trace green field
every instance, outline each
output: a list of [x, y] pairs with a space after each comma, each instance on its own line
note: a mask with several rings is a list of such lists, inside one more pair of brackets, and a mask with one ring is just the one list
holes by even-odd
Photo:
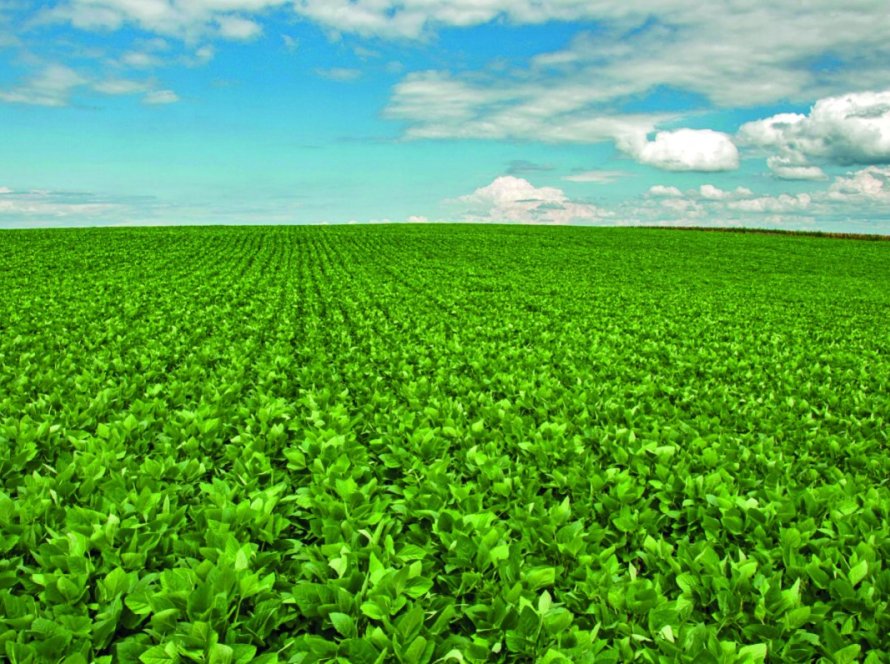
[[129, 229], [3, 232], [0, 236], [0, 660], [23, 663], [474, 662], [890, 662], [890, 243], [792, 236], [656, 230], [429, 225], [413, 226]]

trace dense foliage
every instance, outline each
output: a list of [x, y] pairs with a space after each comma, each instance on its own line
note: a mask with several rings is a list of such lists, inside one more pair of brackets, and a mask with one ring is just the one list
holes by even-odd
[[649, 230], [438, 226], [326, 228], [191, 228], [3, 232], [0, 236], [0, 657], [12, 662], [208, 662], [545, 662], [890, 662], [890, 424], [890, 242]]

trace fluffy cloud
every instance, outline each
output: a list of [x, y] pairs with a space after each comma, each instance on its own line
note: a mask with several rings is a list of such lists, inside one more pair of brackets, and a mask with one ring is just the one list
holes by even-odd
[[679, 188], [674, 186], [654, 185], [648, 191], [648, 195], [655, 197], [682, 197], [683, 195]]
[[748, 197], [753, 195], [752, 191], [745, 187], [738, 187], [733, 191], [723, 190], [711, 184], [704, 184], [699, 187], [698, 194], [700, 198], [708, 200], [725, 200]]
[[772, 156], [767, 159], [767, 163], [768, 167], [775, 177], [786, 180], [821, 180], [827, 177], [824, 171], [818, 166], [807, 165], [803, 159], [793, 155], [787, 156]]
[[782, 114], [744, 124], [738, 132], [739, 140], [748, 145], [777, 153], [768, 165], [778, 177], [796, 176], [792, 179], [815, 179], [824, 175], [815, 167], [808, 165], [808, 160], [841, 164], [873, 164], [890, 163], [890, 91], [857, 93], [819, 99], [807, 114]]
[[729, 191], [707, 183], [683, 193], [678, 188], [659, 185], [652, 187], [642, 201], [627, 203], [624, 217], [637, 219], [641, 223], [666, 223], [684, 225], [692, 222], [703, 225], [767, 226], [778, 228], [805, 228], [827, 230], [850, 229], [854, 225], [857, 232], [890, 232], [890, 166], [873, 165], [834, 178], [830, 185], [799, 193], [757, 194], [742, 186]]
[[262, 28], [258, 23], [240, 16], [230, 15], [225, 15], [220, 17], [216, 21], [220, 36], [228, 39], [244, 41], [258, 37], [262, 32]]
[[592, 205], [571, 201], [561, 189], [553, 187], [536, 187], [527, 180], [513, 176], [500, 176], [489, 185], [477, 189], [471, 194], [461, 197], [457, 200], [469, 208], [465, 214], [465, 219], [471, 221], [536, 223], [557, 224], [591, 221], [606, 217], [608, 213]]
[[675, 131], [659, 131], [652, 141], [635, 139], [618, 141], [618, 146], [636, 158], [639, 162], [665, 170], [678, 171], [701, 171], [706, 172], [738, 169], [739, 159], [738, 149], [727, 134], [710, 130], [679, 129]]
[[757, 213], [769, 213], [773, 214], [780, 213], [796, 212], [809, 208], [812, 202], [812, 198], [807, 192], [795, 195], [783, 194], [776, 196], [765, 196], [730, 202], [726, 206], [732, 210]]
[[828, 200], [843, 203], [864, 204], [868, 205], [875, 204], [890, 205], [890, 167], [870, 166], [845, 176], [837, 177], [830, 187], [827, 193]]

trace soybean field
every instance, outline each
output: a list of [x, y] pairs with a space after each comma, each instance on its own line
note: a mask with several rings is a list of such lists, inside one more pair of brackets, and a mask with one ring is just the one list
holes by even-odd
[[890, 662], [890, 243], [779, 235], [633, 229], [556, 228], [433, 224], [324, 227], [204, 227], [4, 231], [0, 235], [0, 662], [167, 664], [578, 662]]

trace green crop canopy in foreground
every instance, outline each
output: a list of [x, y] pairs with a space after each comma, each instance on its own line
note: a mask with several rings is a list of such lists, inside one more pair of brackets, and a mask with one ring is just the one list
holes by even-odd
[[890, 662], [890, 243], [774, 235], [623, 229], [430, 226], [124, 229], [2, 232], [0, 252], [0, 660], [14, 662], [173, 664], [511, 662]]

